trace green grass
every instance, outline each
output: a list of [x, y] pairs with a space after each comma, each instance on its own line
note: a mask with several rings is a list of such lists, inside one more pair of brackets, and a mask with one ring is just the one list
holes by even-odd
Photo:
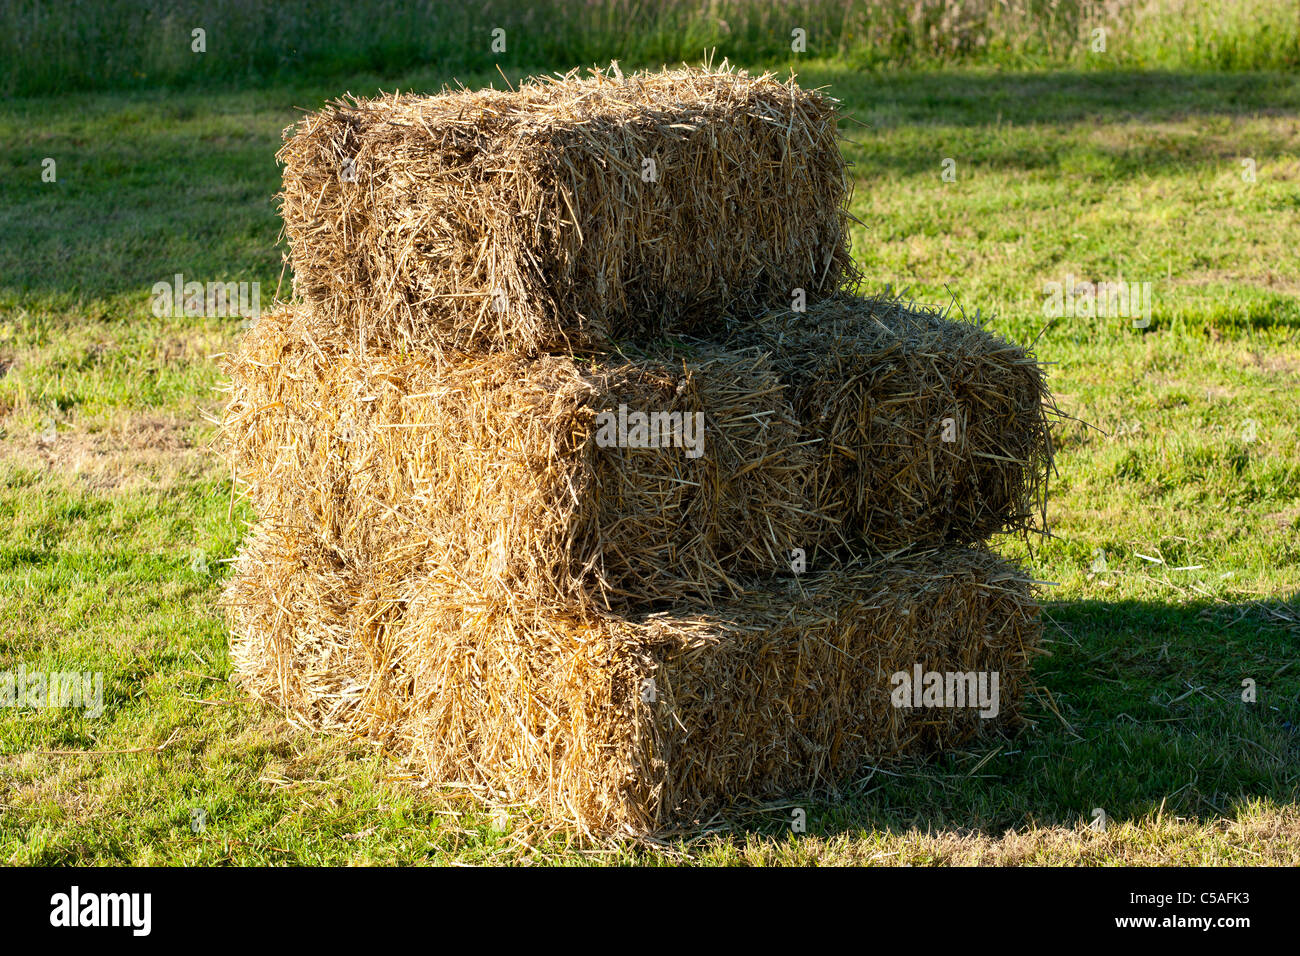
[[[551, 69], [557, 64], [588, 66], [619, 58], [627, 66], [696, 61], [708, 50], [735, 63], [776, 67], [833, 56], [854, 68], [911, 68], [959, 63], [1013, 68], [1280, 70], [1300, 66], [1300, 21], [1292, 4], [1275, 0], [978, 0], [777, 0], [484, 0], [468, 6], [435, 0], [382, 0], [350, 5], [324, 0], [99, 0], [51, 8], [45, 0], [10, 0], [0, 12], [0, 96], [127, 88], [239, 86], [376, 71], [391, 75], [434, 65], [447, 73], [494, 72], [497, 66]], [[795, 29], [804, 30], [804, 49], [795, 52]]]
[[[1300, 284], [1300, 77], [1278, 73], [954, 69], [881, 76], [839, 59], [809, 64], [803, 81], [827, 86], [866, 128], [846, 124], [856, 184], [854, 245], [870, 289], [890, 286], [991, 316], [994, 329], [1036, 345], [1065, 413], [1050, 509], [1054, 538], [998, 543], [1046, 582], [1051, 656], [1038, 663], [1033, 727], [1019, 737], [931, 762], [886, 765], [850, 783], [841, 798], [798, 794], [785, 806], [736, 810], [726, 833], [667, 849], [588, 848], [523, 827], [522, 812], [502, 834], [471, 800], [414, 787], [361, 745], [299, 734], [230, 685], [226, 635], [214, 602], [249, 515], [206, 445], [219, 377], [211, 360], [238, 336], [238, 319], [156, 319], [149, 310], [149, 287], [180, 272], [193, 279], [259, 281], [268, 302], [281, 273], [273, 156], [281, 128], [342, 89], [375, 90], [375, 75], [233, 92], [139, 90], [16, 100], [0, 106], [0, 232], [0, 669], [103, 671], [106, 711], [98, 720], [76, 711], [0, 710], [0, 860], [15, 863], [180, 863], [717, 862], [1300, 862], [1297, 792], [1300, 698]], [[1135, 330], [1127, 319], [1044, 316], [1044, 282], [1078, 278], [1152, 282], [1152, 326]], [[434, 89], [448, 76], [417, 69], [383, 86]], [[808, 834], [790, 834], [790, 807], [808, 810]], [[1085, 826], [1099, 806], [1112, 823], [1104, 835]], [[57, 160], [58, 183], [40, 181], [43, 158]], [[191, 809], [207, 810], [205, 832], [191, 833]], [[1240, 700], [1245, 678], [1257, 682], [1258, 702]], [[1241, 158], [1255, 160], [1255, 182], [1243, 181]], [[943, 159], [955, 159], [956, 181], [942, 180]]]

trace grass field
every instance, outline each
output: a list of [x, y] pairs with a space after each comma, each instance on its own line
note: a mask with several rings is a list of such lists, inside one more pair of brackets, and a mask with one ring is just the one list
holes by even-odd
[[[861, 125], [845, 124], [856, 183], [854, 251], [872, 289], [886, 286], [992, 317], [993, 328], [1036, 346], [1065, 413], [1050, 510], [1053, 539], [998, 544], [1046, 582], [1051, 656], [1038, 664], [1033, 727], [1017, 738], [933, 762], [881, 765], [835, 797], [813, 793], [779, 806], [741, 808], [719, 823], [720, 832], [668, 846], [586, 846], [529, 825], [522, 810], [503, 831], [468, 797], [418, 789], [361, 744], [300, 735], [231, 685], [223, 621], [213, 605], [250, 514], [207, 447], [219, 376], [212, 360], [236, 339], [239, 319], [156, 319], [149, 308], [149, 288], [172, 277], [260, 282], [265, 305], [281, 277], [274, 155], [282, 127], [343, 90], [374, 91], [380, 80], [361, 73], [308, 85], [221, 90], [120, 90], [0, 101], [0, 436], [0, 669], [103, 671], [105, 714], [0, 708], [0, 861], [16, 864], [637, 862], [772, 863], [1300, 863], [1300, 260], [1300, 77], [1288, 73], [959, 68], [882, 75], [834, 58], [804, 65], [804, 85], [827, 85]], [[1045, 283], [1074, 280], [1150, 282], [1151, 324], [1083, 315], [1045, 316]], [[383, 80], [384, 88], [434, 89], [449, 76], [422, 71]], [[790, 833], [794, 806], [807, 809], [808, 833]], [[56, 160], [57, 182], [42, 182], [44, 159]], [[1095, 807], [1105, 811], [1106, 832], [1089, 829]], [[1258, 700], [1242, 701], [1243, 680], [1255, 681]], [[191, 828], [193, 809], [207, 814], [202, 833]], [[470, 86], [490, 77], [459, 73]]]
[[1291, 0], [941, 0], [477, 0], [473, 5], [430, 0], [375, 0], [361, 5], [317, 0], [70, 0], [52, 10], [48, 0], [10, 0], [0, 11], [0, 96], [158, 87], [264, 86], [380, 69], [387, 76], [431, 62], [454, 74], [494, 73], [497, 66], [547, 72], [559, 64], [692, 62], [713, 48], [737, 62], [777, 66], [830, 56], [853, 68], [905, 69], [959, 63], [1024, 68], [1285, 70], [1300, 67], [1300, 19]]

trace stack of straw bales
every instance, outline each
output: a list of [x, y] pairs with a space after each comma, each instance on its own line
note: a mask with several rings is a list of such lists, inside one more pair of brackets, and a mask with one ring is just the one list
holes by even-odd
[[[1051, 452], [1049, 402], [1041, 368], [1027, 353], [974, 324], [884, 298], [859, 299], [847, 242], [849, 180], [838, 150], [834, 101], [815, 91], [722, 68], [623, 76], [616, 71], [530, 82], [518, 90], [343, 100], [286, 131], [283, 209], [298, 297], [258, 319], [226, 362], [232, 385], [221, 434], [237, 483], [259, 514], [225, 596], [242, 683], [305, 727], [363, 735], [400, 754], [431, 781], [470, 785], [490, 799], [523, 803], [590, 831], [643, 834], [694, 823], [737, 801], [835, 785], [873, 760], [949, 747], [1016, 723], [1041, 629], [1030, 581], [983, 546], [990, 535], [1027, 530], [1041, 522]], [[997, 715], [973, 706], [898, 706], [897, 673], [998, 674]]]

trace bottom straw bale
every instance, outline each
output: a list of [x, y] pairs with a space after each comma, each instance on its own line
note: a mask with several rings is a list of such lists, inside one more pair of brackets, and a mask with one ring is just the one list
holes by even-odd
[[[397, 599], [359, 586], [364, 574], [335, 567], [329, 555], [284, 546], [285, 535], [256, 537], [227, 595], [235, 629], [237, 669], [246, 687], [310, 726], [375, 736], [407, 758], [430, 782], [476, 786], [491, 800], [531, 804], [547, 819], [574, 824], [592, 833], [640, 835], [699, 825], [731, 805], [797, 792], [829, 790], [877, 760], [953, 747], [980, 735], [1015, 727], [1042, 630], [1030, 583], [1014, 567], [978, 548], [945, 548], [748, 589], [742, 597], [712, 607], [688, 606], [641, 617], [567, 616], [484, 604], [430, 578]], [[895, 675], [915, 676], [966, 674], [997, 696], [960, 701], [908, 694]], [[975, 686], [956, 678], [944, 682], [944, 694]]]

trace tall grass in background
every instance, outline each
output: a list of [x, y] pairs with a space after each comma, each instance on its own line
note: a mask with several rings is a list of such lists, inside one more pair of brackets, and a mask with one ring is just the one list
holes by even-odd
[[[1300, 67], [1300, 0], [840, 0], [474, 0], [376, 0], [352, 3], [332, 0], [9, 0], [0, 9], [0, 95], [19, 96], [78, 90], [302, 80], [363, 71], [385, 75], [431, 64], [448, 71], [478, 72], [500, 66], [551, 69], [608, 62], [613, 57], [630, 66], [699, 60], [708, 48], [740, 64], [778, 65], [793, 61], [791, 30], [807, 30], [807, 58], [837, 57], [861, 68], [915, 67], [968, 62], [1014, 67], [1228, 70]], [[206, 30], [206, 53], [191, 52], [192, 29]], [[493, 53], [491, 30], [506, 30], [506, 51]], [[1106, 29], [1106, 52], [1092, 51], [1093, 30]]]

